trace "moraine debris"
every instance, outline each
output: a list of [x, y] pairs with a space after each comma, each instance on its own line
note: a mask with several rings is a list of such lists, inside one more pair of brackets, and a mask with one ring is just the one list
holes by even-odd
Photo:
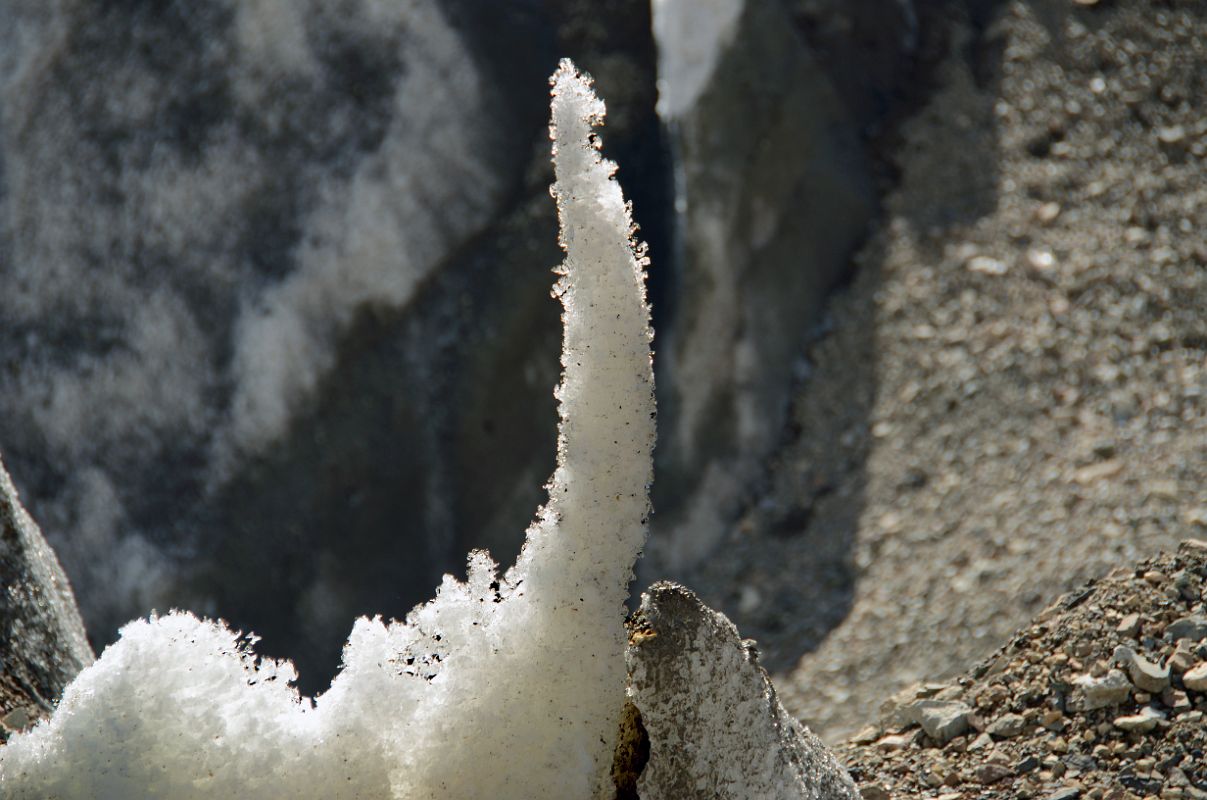
[[[864, 793], [884, 797], [941, 797], [945, 800], [1081, 798], [1088, 800], [1207, 800], [1207, 640], [1192, 640], [1206, 611], [1203, 589], [1207, 584], [1207, 546], [1186, 540], [1175, 554], [1163, 554], [1116, 571], [1053, 604], [978, 667], [945, 685], [928, 683], [900, 694], [882, 708], [882, 720], [836, 750]], [[922, 707], [967, 707], [967, 729], [945, 740], [920, 725]]]

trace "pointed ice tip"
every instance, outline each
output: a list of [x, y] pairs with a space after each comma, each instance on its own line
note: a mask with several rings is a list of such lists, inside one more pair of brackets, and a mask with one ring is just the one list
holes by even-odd
[[570, 60], [563, 60], [552, 78], [552, 122], [555, 183], [552, 189], [559, 215], [559, 241], [566, 253], [555, 292], [564, 306], [563, 377], [556, 391], [560, 414], [558, 467], [550, 484], [549, 510], [557, 520], [556, 533], [533, 530], [528, 554], [549, 566], [551, 582], [573, 590], [566, 597], [582, 595], [577, 586], [585, 581], [598, 587], [604, 606], [619, 606], [623, 601], [634, 562], [644, 542], [649, 503], [646, 487], [652, 477], [654, 422], [653, 374], [651, 369], [649, 314], [645, 291], [645, 250], [636, 246], [630, 208], [615, 177], [616, 164], [602, 157], [594, 128], [603, 123], [604, 105], [594, 94], [590, 79], [580, 74]]
[[574, 63], [568, 58], [564, 58], [559, 61], [559, 67], [550, 78], [554, 121], [551, 127], [551, 138], [557, 139], [557, 123], [560, 113], [571, 113], [593, 126], [602, 125], [606, 111], [605, 101], [597, 97], [593, 89], [593, 80], [589, 74], [580, 72]]

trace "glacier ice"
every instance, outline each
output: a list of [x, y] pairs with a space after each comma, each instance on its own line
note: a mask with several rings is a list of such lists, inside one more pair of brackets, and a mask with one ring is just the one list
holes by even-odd
[[609, 770], [625, 693], [623, 612], [634, 562], [645, 540], [654, 427], [653, 381], [642, 250], [633, 246], [630, 212], [613, 177], [615, 166], [600, 157], [593, 127], [603, 121], [604, 105], [567, 60], [553, 77], [554, 196], [557, 201], [565, 259], [555, 292], [564, 304], [563, 380], [556, 391], [561, 415], [557, 467], [517, 563], [502, 575], [486, 553], [471, 553], [466, 582], [446, 576], [434, 600], [415, 609], [404, 622], [359, 619], [345, 646], [343, 667], [328, 691], [310, 701], [296, 693], [292, 665], [254, 656], [253, 639], [185, 612], [131, 622], [118, 640], [68, 686], [53, 717], [0, 748], [0, 787], [5, 798], [229, 798], [444, 798], [597, 798], [611, 793]]

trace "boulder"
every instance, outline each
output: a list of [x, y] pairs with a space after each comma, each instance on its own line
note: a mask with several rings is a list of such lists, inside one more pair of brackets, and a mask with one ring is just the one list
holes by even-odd
[[630, 697], [648, 741], [648, 752], [636, 746], [630, 750], [647, 758], [636, 782], [637, 795], [644, 800], [706, 798], [809, 798], [817, 800], [852, 800], [859, 796], [850, 777], [822, 742], [783, 710], [768, 676], [759, 664], [755, 644], [742, 638], [727, 617], [706, 607], [688, 588], [662, 581], [650, 587], [629, 624]]

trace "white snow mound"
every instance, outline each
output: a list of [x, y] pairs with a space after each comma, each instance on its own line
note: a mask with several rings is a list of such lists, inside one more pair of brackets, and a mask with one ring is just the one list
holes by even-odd
[[558, 465], [549, 485], [550, 500], [538, 514], [516, 565], [503, 576], [486, 553], [471, 552], [466, 582], [446, 576], [434, 600], [415, 609], [404, 622], [359, 619], [345, 647], [343, 667], [328, 691], [312, 701], [297, 695], [292, 664], [255, 658], [246, 639], [222, 625], [181, 612], [129, 623], [119, 640], [69, 685], [54, 716], [0, 749], [0, 795], [6, 798], [324, 798], [591, 798], [611, 795], [610, 768], [625, 691], [623, 605], [635, 560], [645, 540], [655, 420], [643, 257], [632, 242], [633, 225], [610, 163], [601, 159], [591, 134], [605, 108], [568, 60], [552, 77], [555, 188], [566, 258], [556, 291], [565, 306]]

